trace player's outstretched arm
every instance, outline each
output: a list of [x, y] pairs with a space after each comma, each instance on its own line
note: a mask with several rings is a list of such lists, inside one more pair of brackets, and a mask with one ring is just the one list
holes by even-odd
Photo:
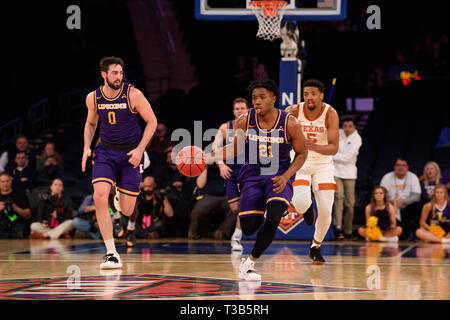
[[323, 155], [334, 155], [338, 152], [339, 146], [339, 118], [337, 112], [333, 109], [331, 109], [327, 117], [326, 121], [328, 136], [328, 145], [319, 145], [307, 140], [307, 148], [312, 151], [316, 152]]
[[94, 102], [95, 97], [94, 92], [90, 92], [86, 98], [86, 104], [88, 111], [87, 117], [84, 130], [84, 144], [82, 162], [81, 167], [82, 165], [82, 172], [85, 171], [87, 159], [90, 157], [92, 152], [90, 147], [97, 127], [98, 121], [98, 114], [95, 107], [95, 100]]
[[[223, 147], [225, 139], [226, 139], [227, 135], [227, 123], [223, 123], [219, 128], [212, 145], [212, 150], [216, 151]], [[220, 174], [223, 179], [229, 179], [231, 176], [232, 169], [222, 161], [217, 161], [217, 165], [219, 168]]]
[[289, 116], [289, 119], [287, 127], [287, 137], [291, 139], [291, 144], [295, 153], [295, 156], [289, 167], [283, 174], [283, 175], [272, 178], [275, 193], [279, 193], [283, 190], [286, 185], [288, 180], [302, 167], [308, 155], [308, 151], [300, 122], [293, 116]]
[[285, 111], [289, 113], [295, 117], [297, 116], [298, 110], [298, 106], [299, 108], [298, 104], [294, 105], [291, 105], [285, 108]]
[[127, 154], [130, 156], [129, 162], [136, 168], [140, 163], [144, 152], [151, 139], [152, 138], [157, 126], [157, 119], [152, 109], [150, 104], [141, 91], [134, 87], [130, 88], [130, 102], [132, 106], [139, 114], [146, 123], [142, 138], [138, 146]]
[[245, 148], [245, 134], [248, 112], [241, 115], [236, 121], [235, 136], [232, 142], [224, 147], [217, 150], [213, 150], [210, 154], [205, 154], [205, 159], [207, 163], [221, 161], [233, 158], [243, 152]]

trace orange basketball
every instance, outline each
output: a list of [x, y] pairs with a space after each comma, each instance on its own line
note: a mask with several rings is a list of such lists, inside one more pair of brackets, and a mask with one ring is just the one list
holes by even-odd
[[196, 146], [188, 146], [181, 149], [176, 158], [176, 162], [177, 168], [182, 175], [189, 177], [196, 177], [200, 175], [205, 169], [207, 164], [204, 158], [202, 149]]

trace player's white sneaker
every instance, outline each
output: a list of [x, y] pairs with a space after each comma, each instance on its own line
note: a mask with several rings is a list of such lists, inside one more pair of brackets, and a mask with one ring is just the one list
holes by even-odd
[[247, 259], [243, 258], [242, 257], [241, 263], [239, 269], [239, 277], [242, 279], [252, 281], [261, 281], [261, 275], [257, 273], [254, 269], [254, 261], [248, 258]]
[[239, 297], [244, 300], [255, 300], [255, 298], [254, 294], [256, 290], [260, 287], [261, 287], [261, 281], [239, 281]]
[[119, 255], [115, 253], [108, 253], [102, 258], [104, 258], [104, 262], [100, 264], [100, 269], [114, 269], [121, 268], [122, 266]]

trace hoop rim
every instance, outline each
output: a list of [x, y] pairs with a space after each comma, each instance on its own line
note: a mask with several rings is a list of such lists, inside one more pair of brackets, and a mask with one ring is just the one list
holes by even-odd
[[278, 10], [287, 6], [289, 3], [288, 1], [280, 0], [281, 1], [273, 0], [253, 0], [249, 2], [249, 6], [256, 8], [262, 8], [262, 9], [264, 16], [268, 17], [272, 17], [278, 15]]

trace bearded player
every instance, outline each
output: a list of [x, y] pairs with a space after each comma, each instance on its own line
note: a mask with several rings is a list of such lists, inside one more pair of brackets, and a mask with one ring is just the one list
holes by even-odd
[[[337, 112], [329, 105], [323, 102], [325, 85], [321, 82], [313, 78], [304, 83], [303, 90], [304, 102], [286, 108], [286, 111], [295, 116], [301, 124], [306, 140], [306, 145], [308, 149], [308, 156], [303, 166], [297, 173], [293, 183], [294, 191], [292, 202], [296, 210], [303, 215], [305, 222], [309, 225], [313, 225], [316, 217], [312, 202], [315, 197], [318, 213], [314, 234], [309, 251], [309, 256], [314, 264], [324, 264], [325, 261], [321, 254], [320, 246], [331, 224], [334, 193], [337, 188], [334, 178], [334, 169], [332, 157], [337, 153], [339, 145], [339, 118]], [[311, 193], [311, 185], [313, 190], [314, 198]], [[291, 158], [295, 155], [291, 151]]]
[[[122, 268], [120, 257], [116, 250], [113, 235], [113, 228], [108, 208], [108, 199], [111, 188], [114, 184], [119, 192], [119, 201], [121, 212], [128, 217], [133, 215], [142, 177], [144, 162], [143, 156], [145, 149], [154, 133], [157, 125], [157, 120], [149, 103], [143, 94], [131, 84], [123, 82], [123, 59], [116, 57], [106, 57], [100, 60], [100, 69], [104, 84], [86, 96], [86, 102], [88, 112], [84, 132], [84, 149], [82, 161], [82, 172], [86, 170], [86, 161], [92, 154], [92, 182], [94, 190], [94, 200], [97, 220], [106, 248], [105, 261], [99, 265], [101, 269]], [[97, 126], [100, 121], [100, 141], [92, 152], [90, 148]]]

